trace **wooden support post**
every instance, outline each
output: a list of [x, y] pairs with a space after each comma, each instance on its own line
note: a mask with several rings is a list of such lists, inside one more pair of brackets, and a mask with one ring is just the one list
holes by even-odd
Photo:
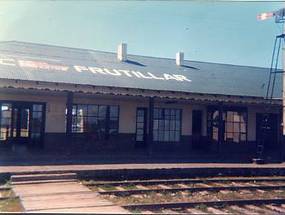
[[149, 99], [149, 106], [148, 123], [148, 137], [147, 142], [149, 153], [149, 155], [152, 155], [153, 145], [153, 123], [154, 107], [154, 99], [155, 98], [151, 97]]
[[66, 132], [67, 136], [69, 136], [70, 137], [72, 133], [72, 114], [73, 98], [73, 92], [68, 92], [67, 95], [67, 101], [66, 106], [67, 110], [66, 123]]
[[224, 137], [224, 130], [223, 115], [223, 104], [221, 103], [219, 103], [219, 120], [218, 127], [219, 125], [218, 130], [218, 143], [217, 150], [220, 155], [220, 153]]

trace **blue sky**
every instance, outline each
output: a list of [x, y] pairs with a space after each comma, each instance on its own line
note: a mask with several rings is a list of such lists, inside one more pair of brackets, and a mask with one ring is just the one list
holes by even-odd
[[128, 45], [128, 52], [132, 54], [174, 58], [177, 51], [184, 51], [186, 59], [192, 60], [244, 65], [260, 66], [269, 67], [274, 39], [275, 35], [282, 33], [282, 27], [275, 24], [273, 20], [261, 21], [256, 21], [256, 15], [262, 12], [275, 10], [285, 6], [285, 2], [245, 2], [205, 1], [81, 1], [15, 1], [1, 0], [0, 5], [0, 40], [16, 40], [59, 45], [64, 46], [102, 50], [115, 52], [119, 43], [125, 41]]

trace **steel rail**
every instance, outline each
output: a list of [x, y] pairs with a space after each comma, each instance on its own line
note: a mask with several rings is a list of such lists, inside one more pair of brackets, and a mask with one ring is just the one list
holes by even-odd
[[12, 190], [11, 189], [13, 188], [9, 187], [0, 187], [0, 191]]
[[10, 200], [19, 199], [19, 196], [12, 196], [8, 197], [0, 197], [0, 201]]
[[87, 182], [83, 183], [84, 185], [91, 186], [101, 186], [108, 185], [112, 186], [129, 185], [145, 185], [166, 184], [187, 183], [197, 183], [218, 182], [251, 182], [255, 181], [256, 182], [285, 182], [285, 177], [280, 177], [276, 178], [270, 177], [256, 177], [258, 178], [252, 177], [254, 178], [215, 178], [195, 179], [172, 179], [144, 180], [124, 181], [114, 181], [94, 182]]
[[246, 185], [248, 186], [220, 186], [206, 187], [202, 187], [176, 188], [172, 188], [144, 189], [134, 189], [124, 190], [98, 191], [99, 194], [106, 195], [116, 195], [121, 196], [137, 194], [155, 192], [178, 192], [187, 191], [191, 192], [210, 191], [230, 190], [232, 191], [243, 190], [259, 190], [257, 189], [263, 190], [284, 189], [285, 189], [285, 185], [278, 186], [278, 185], [269, 186], [267, 185], [257, 185], [251, 186]]
[[194, 207], [199, 205], [214, 206], [235, 205], [243, 205], [252, 204], [256, 205], [267, 204], [284, 204], [285, 202], [285, 198], [277, 198], [273, 199], [245, 199], [229, 200], [209, 201], [186, 202], [174, 202], [160, 203], [156, 203], [150, 204], [152, 203], [138, 204], [133, 204], [121, 205], [121, 207], [131, 210], [134, 209], [146, 209], [151, 210], [149, 209], [172, 208], [181, 208]]

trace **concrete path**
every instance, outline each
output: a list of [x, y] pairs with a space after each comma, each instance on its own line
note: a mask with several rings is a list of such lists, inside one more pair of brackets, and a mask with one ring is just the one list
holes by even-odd
[[26, 184], [18, 185], [11, 185], [16, 195], [20, 197], [23, 206], [26, 212], [57, 212], [86, 213], [100, 213], [107, 214], [105, 213], [116, 214], [120, 213], [125, 215], [128, 211], [108, 201], [101, 198], [98, 193], [94, 192], [90, 190], [85, 186], [77, 182], [55, 182], [51, 183]]

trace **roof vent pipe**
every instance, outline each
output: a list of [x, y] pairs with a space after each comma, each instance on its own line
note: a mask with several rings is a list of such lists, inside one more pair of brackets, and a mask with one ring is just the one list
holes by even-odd
[[176, 65], [178, 66], [182, 66], [184, 63], [184, 53], [183, 52], [180, 52], [176, 53]]
[[119, 44], [117, 52], [117, 59], [120, 61], [126, 61], [127, 59], [127, 45], [126, 43], [122, 43], [120, 44]]

